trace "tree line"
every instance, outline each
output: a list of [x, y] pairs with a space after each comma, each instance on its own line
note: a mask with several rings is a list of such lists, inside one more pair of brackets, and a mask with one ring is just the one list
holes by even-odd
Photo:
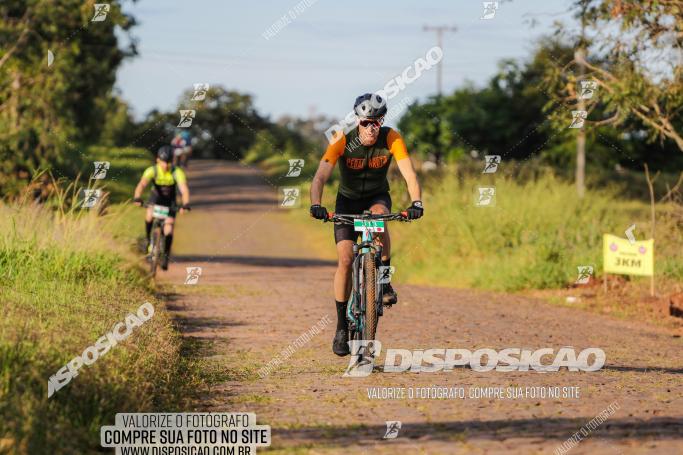
[[[636, 0], [574, 0], [571, 4], [580, 30], [556, 23], [554, 34], [541, 38], [529, 58], [500, 61], [497, 72], [482, 86], [468, 84], [443, 96], [433, 96], [409, 105], [398, 124], [414, 156], [440, 164], [467, 160], [471, 153], [500, 155], [517, 163], [540, 162], [575, 180], [587, 167], [590, 175], [641, 169], [644, 162], [656, 170], [679, 172], [683, 166], [682, 69], [680, 57], [683, 24], [680, 1], [643, 2]], [[93, 22], [94, 1], [62, 0], [53, 3], [36, 0], [6, 0], [0, 7], [0, 195], [15, 193], [37, 172], [44, 168], [68, 177], [82, 168], [83, 153], [89, 145], [146, 147], [151, 155], [160, 145], [169, 143], [178, 128], [180, 110], [195, 110], [196, 115], [188, 129], [195, 139], [194, 156], [276, 163], [287, 157], [306, 158], [314, 164], [326, 146], [324, 131], [337, 120], [322, 115], [306, 119], [289, 116], [273, 120], [256, 110], [252, 95], [216, 85], [209, 87], [202, 100], [195, 100], [192, 86], [180, 95], [174, 111], [153, 110], [141, 121], [135, 121], [130, 107], [114, 89], [116, 70], [124, 59], [136, 56], [135, 19], [122, 11], [122, 1], [111, 1], [106, 20]], [[576, 110], [586, 110], [585, 127], [569, 128]], [[581, 97], [582, 80], [595, 85], [590, 98]], [[48, 66], [48, 54], [54, 58]]]

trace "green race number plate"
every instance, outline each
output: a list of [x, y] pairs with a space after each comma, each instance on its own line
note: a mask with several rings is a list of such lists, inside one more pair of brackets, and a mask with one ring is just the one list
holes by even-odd
[[158, 205], [154, 205], [153, 208], [153, 217], [163, 219], [167, 218], [169, 216], [170, 208], [165, 206]]
[[385, 232], [385, 222], [381, 220], [370, 220], [354, 219], [354, 231], [369, 232]]

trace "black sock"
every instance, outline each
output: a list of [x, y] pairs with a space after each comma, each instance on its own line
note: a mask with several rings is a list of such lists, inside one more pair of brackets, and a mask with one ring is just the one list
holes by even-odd
[[153, 223], [152, 221], [145, 221], [146, 237], [146, 238], [148, 242], [150, 241], [151, 231]]
[[336, 302], [337, 316], [337, 330], [348, 330], [348, 322], [346, 316], [347, 302], [334, 301]]
[[173, 234], [168, 234], [170, 235], [166, 235], [165, 240], [165, 253], [167, 256], [170, 255], [171, 247], [173, 238]]

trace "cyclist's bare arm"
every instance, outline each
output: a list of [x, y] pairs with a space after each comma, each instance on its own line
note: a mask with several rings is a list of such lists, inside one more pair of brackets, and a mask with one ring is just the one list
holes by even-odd
[[343, 155], [346, 145], [346, 140], [344, 135], [340, 139], [328, 145], [326, 150], [321, 160], [320, 164], [312, 181], [310, 193], [312, 205], [320, 204], [322, 198], [323, 188], [325, 184], [329, 179], [336, 163], [339, 157]]
[[411, 201], [417, 201], [421, 200], [421, 189], [411, 159], [407, 157], [396, 162], [402, 175], [406, 182]]
[[176, 184], [178, 185], [178, 190], [180, 191], [182, 203], [184, 205], [189, 205], [190, 201], [190, 195], [189, 188], [186, 182]]
[[150, 180], [143, 178], [142, 177], [135, 189], [134, 194], [134, 199], [138, 199], [141, 198], [143, 192]]
[[311, 184], [310, 194], [311, 204], [313, 205], [322, 203], [321, 202], [324, 184], [329, 180], [334, 168], [334, 164], [326, 161], [321, 161]]

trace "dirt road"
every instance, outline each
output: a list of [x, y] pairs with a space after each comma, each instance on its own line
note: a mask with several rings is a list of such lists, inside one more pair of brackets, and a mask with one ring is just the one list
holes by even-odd
[[[193, 212], [179, 220], [174, 263], [159, 279], [173, 292], [168, 305], [181, 324], [184, 336], [214, 343], [209, 359], [223, 365], [227, 380], [218, 386], [197, 406], [199, 410], [256, 412], [258, 422], [272, 425], [273, 451], [302, 453], [552, 453], [575, 432], [584, 439], [568, 453], [683, 453], [683, 342], [665, 330], [510, 295], [395, 284], [401, 302], [380, 320], [378, 337], [386, 348], [423, 349], [437, 348], [502, 349], [512, 347], [535, 349], [573, 346], [577, 352], [588, 347], [601, 347], [607, 355], [606, 367], [596, 372], [476, 372], [468, 368], [430, 373], [392, 373], [377, 371], [365, 378], [341, 377], [349, 362], [331, 353], [335, 316], [331, 285], [335, 262], [315, 257], [285, 211], [277, 208], [276, 190], [260, 173], [236, 164], [194, 161], [190, 169], [190, 187], [193, 193]], [[465, 398], [444, 399], [408, 397], [408, 391], [431, 386], [462, 388]], [[302, 346], [281, 354], [310, 328], [326, 322], [326, 316], [333, 322]], [[404, 399], [369, 398], [369, 387], [403, 388]], [[198, 285], [184, 285], [186, 266], [203, 267]], [[261, 379], [258, 371], [279, 354], [282, 360], [291, 352], [291, 356]], [[533, 396], [534, 391], [551, 393], [555, 386], [562, 392], [578, 391], [578, 398]], [[383, 439], [387, 421], [402, 421], [397, 439]], [[487, 387], [502, 387], [502, 398], [480, 398], [477, 394]], [[596, 427], [588, 422], [609, 408], [608, 420]], [[331, 226], [320, 224], [320, 230], [329, 230], [330, 248], [333, 252]], [[522, 396], [504, 396], [521, 389]]]

